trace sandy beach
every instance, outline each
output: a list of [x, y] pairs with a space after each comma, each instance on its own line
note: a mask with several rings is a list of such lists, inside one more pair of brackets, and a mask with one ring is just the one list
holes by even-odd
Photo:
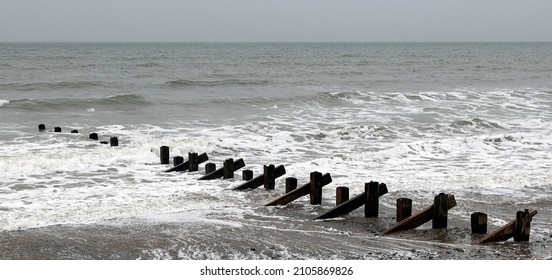
[[[100, 224], [78, 225], [61, 225], [0, 233], [0, 259], [37, 260], [73, 259], [82, 260], [188, 259], [201, 260], [288, 260], [292, 259], [301, 260], [311, 259], [324, 260], [334, 259], [341, 260], [513, 260], [535, 260], [552, 259], [552, 236], [533, 236], [529, 242], [517, 242], [509, 241], [482, 245], [473, 245], [482, 235], [472, 235], [468, 224], [452, 216], [447, 229], [431, 229], [431, 221], [417, 229], [386, 235], [380, 233], [395, 224], [393, 208], [380, 209], [380, 218], [364, 218], [362, 211], [357, 210], [346, 217], [327, 221], [313, 221], [309, 219], [318, 211], [319, 207], [296, 203], [276, 210], [290, 215], [289, 220], [274, 219], [253, 215], [245, 215], [241, 223], [234, 224], [232, 215], [221, 211], [218, 224], [206, 224], [185, 222], [187, 213], [176, 213], [151, 219], [133, 219], [110, 221]], [[258, 208], [257, 213], [271, 210]]]

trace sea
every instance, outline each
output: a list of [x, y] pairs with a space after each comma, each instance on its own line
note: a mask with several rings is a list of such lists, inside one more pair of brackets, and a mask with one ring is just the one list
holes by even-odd
[[[552, 43], [481, 43], [0, 43], [0, 259], [471, 259], [552, 259]], [[395, 207], [397, 198], [413, 199], [413, 214], [430, 205], [439, 193], [453, 194], [458, 205], [448, 210], [448, 228], [432, 229], [430, 222], [412, 230], [387, 235], [382, 232], [395, 224]], [[351, 197], [361, 194], [370, 181], [385, 183], [389, 192], [381, 197], [378, 218], [364, 218], [363, 206], [342, 217], [326, 221], [312, 220], [335, 206], [336, 187], [349, 187]], [[504, 241], [487, 245], [475, 244], [483, 235], [471, 235], [470, 217], [475, 211], [488, 214], [488, 233], [515, 219], [517, 212], [527, 209], [539, 211], [532, 219], [529, 242]], [[308, 194], [284, 206], [263, 206], [284, 193], [286, 177], [296, 177], [299, 187], [310, 182], [311, 172], [329, 173], [333, 181], [324, 187], [321, 205], [311, 205]], [[243, 183], [241, 171], [248, 169], [261, 176], [265, 165], [283, 165], [287, 173], [275, 180], [275, 189], [232, 190]], [[227, 179], [197, 180], [205, 174], [205, 163], [215, 163], [218, 169], [227, 158], [244, 160], [246, 166]], [[200, 165], [198, 172], [164, 172], [173, 166], [173, 156], [188, 158], [188, 153], [206, 153], [210, 159]], [[160, 146], [170, 147], [170, 164], [160, 164]], [[118, 138], [118, 147], [108, 144], [112, 136]], [[98, 133], [99, 141], [90, 139], [90, 133]], [[46, 130], [39, 131], [38, 124], [45, 124]]]

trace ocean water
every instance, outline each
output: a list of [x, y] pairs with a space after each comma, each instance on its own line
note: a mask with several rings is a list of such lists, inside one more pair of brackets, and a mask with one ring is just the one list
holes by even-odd
[[[491, 230], [514, 218], [517, 211], [535, 207], [539, 212], [532, 222], [531, 239], [541, 242], [549, 241], [552, 218], [552, 43], [0, 43], [0, 232], [6, 234], [59, 227], [67, 228], [164, 224], [180, 224], [183, 235], [195, 233], [193, 245], [182, 246], [173, 256], [164, 248], [143, 248], [144, 258], [272, 258], [268, 255], [255, 256], [222, 246], [209, 247], [212, 229], [223, 231], [245, 228], [274, 232], [285, 226], [288, 232], [326, 236], [342, 231], [336, 224], [309, 221], [333, 206], [336, 186], [349, 186], [352, 196], [362, 192], [367, 181], [385, 182], [390, 192], [381, 198], [383, 218], [392, 219], [395, 200], [405, 196], [414, 200], [414, 211], [432, 203], [434, 196], [441, 192], [454, 194], [458, 205], [448, 213], [456, 226], [469, 228], [469, 214], [478, 211], [488, 213]], [[168, 145], [172, 156], [206, 152], [218, 168], [226, 158], [242, 158], [255, 175], [261, 174], [265, 164], [285, 165], [286, 175], [276, 180], [276, 190], [231, 191], [242, 182], [240, 169], [234, 179], [199, 181], [205, 170], [201, 164], [199, 172], [162, 172], [172, 166], [160, 164], [159, 146]], [[296, 177], [301, 185], [307, 182], [312, 171], [330, 173], [334, 182], [324, 188], [322, 206], [311, 206], [305, 197], [283, 208], [261, 206], [283, 192], [285, 177]], [[283, 236], [278, 246], [281, 258], [303, 258], [348, 257], [326, 248], [303, 255], [291, 251]], [[100, 134], [100, 140], [120, 139], [117, 148], [87, 138], [93, 132]], [[362, 209], [352, 212], [345, 220], [363, 217]], [[527, 258], [549, 258], [552, 254], [544, 252]], [[37, 124], [46, 124], [47, 130], [39, 133]], [[62, 127], [62, 133], [53, 133], [53, 127]], [[365, 238], [360, 231], [355, 233], [359, 239]], [[246, 241], [233, 237], [237, 244]]]

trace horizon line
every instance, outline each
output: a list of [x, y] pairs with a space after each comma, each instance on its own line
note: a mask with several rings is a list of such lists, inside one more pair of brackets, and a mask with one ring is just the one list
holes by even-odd
[[22, 40], [16, 41], [0, 41], [0, 43], [219, 43], [223, 44], [238, 43], [285, 43], [289, 44], [296, 43], [300, 44], [311, 43], [552, 43], [552, 41], [534, 41], [530, 40], [524, 41], [507, 40], [483, 41], [468, 40], [464, 41], [443, 41], [433, 40], [423, 41], [113, 41], [109, 40], [103, 41], [81, 41], [77, 40], [73, 41], [67, 41], [61, 40], [57, 41], [53, 40], [44, 41]]

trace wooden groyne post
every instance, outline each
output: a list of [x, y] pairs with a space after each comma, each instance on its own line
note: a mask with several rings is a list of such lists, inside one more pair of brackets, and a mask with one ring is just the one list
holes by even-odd
[[379, 213], [379, 186], [378, 182], [370, 181], [372, 182], [366, 183], [365, 184], [365, 192], [367, 196], [366, 198], [365, 205], [365, 217], [378, 217]]
[[[285, 205], [303, 196], [310, 194], [311, 183], [309, 182], [296, 189], [281, 196], [270, 202], [265, 204], [265, 206], [270, 206]], [[321, 182], [320, 186], [322, 187], [332, 182], [331, 174], [327, 173], [322, 175]]]
[[471, 224], [472, 234], [487, 234], [487, 222], [488, 218], [486, 213], [476, 212], [471, 214]]
[[46, 128], [45, 124], [39, 124], [38, 126], [38, 130], [41, 132], [46, 130]]
[[[165, 171], [166, 172], [182, 171], [186, 171], [190, 169], [190, 156], [188, 160], [189, 161], [184, 161]], [[203, 153], [197, 156], [197, 162], [196, 166], [208, 160], [209, 158], [207, 154]], [[207, 170], [207, 164], [206, 166], [206, 172]], [[182, 158], [183, 161], [183, 157], [179, 157]], [[197, 171], [197, 170], [198, 169], [194, 170]]]
[[117, 146], [119, 145], [118, 138], [116, 137], [111, 137], [110, 140], [110, 146]]
[[[435, 215], [434, 213], [435, 205], [435, 198], [433, 204], [427, 207], [413, 215], [405, 219], [398, 223], [394, 226], [387, 230], [382, 233], [387, 234], [399, 231], [413, 229], [418, 227], [433, 219]], [[456, 201], [454, 195], [450, 194], [446, 194], [446, 204], [447, 211], [452, 208], [456, 206]], [[442, 209], [435, 212], [441, 213], [437, 215], [438, 218], [442, 218]], [[437, 196], [442, 196], [441, 194]], [[442, 207], [438, 205], [437, 207]]]
[[505, 225], [496, 230], [479, 240], [476, 244], [482, 244], [492, 242], [498, 242], [505, 241], [513, 237], [514, 237], [514, 241], [529, 241], [530, 223], [532, 219], [538, 212], [537, 210], [533, 210], [525, 209], [525, 211], [518, 211], [516, 214], [516, 219], [511, 221]]
[[223, 179], [227, 179], [235, 177], [234, 176], [234, 162], [232, 158], [229, 158], [225, 160], [223, 164]]
[[90, 134], [89, 135], [89, 139], [94, 140], [99, 140], [98, 134], [96, 133], [92, 133]]
[[[233, 176], [233, 172], [245, 166], [243, 159], [239, 158], [241, 159], [239, 159], [235, 161], [233, 159], [229, 159], [225, 160], [225, 167], [220, 168], [213, 171], [199, 178], [199, 180], [208, 180], [220, 178], [224, 177], [225, 178], [232, 178]], [[230, 163], [231, 161], [232, 165], [230, 167]]]
[[[271, 167], [264, 166], [265, 173], [258, 176], [232, 189], [237, 190], [254, 189], [264, 185], [266, 189], [267, 183], [270, 188], [270, 185], [274, 186], [274, 180], [279, 177], [285, 175], [286, 171], [283, 165], [276, 166], [275, 168], [272, 164]], [[267, 176], [267, 171], [271, 172], [271, 174]]]
[[336, 190], [336, 206], [337, 206], [349, 200], [349, 188], [347, 187], [337, 187]]
[[188, 153], [188, 160], [189, 166], [188, 170], [191, 172], [198, 171], [199, 169], [199, 163], [200, 165], [199, 157], [197, 153]]
[[446, 194], [442, 193], [441, 193], [434, 198], [433, 210], [432, 227], [434, 229], [446, 228], [447, 227], [448, 215], [448, 199]]
[[412, 214], [412, 200], [407, 198], [398, 198], [396, 202], [396, 221], [399, 222], [411, 216]]
[[62, 131], [61, 127], [55, 127], [54, 130], [54, 132], [58, 132], [58, 133], [62, 132]]
[[296, 189], [297, 189], [297, 179], [293, 177], [289, 177], [285, 179], [285, 193], [288, 193]]
[[[366, 191], [338, 205], [329, 211], [315, 218], [315, 220], [320, 219], [327, 219], [334, 218], [345, 215], [364, 205], [365, 206], [368, 204], [367, 199], [368, 196]], [[377, 184], [378, 188], [377, 195], [381, 196], [389, 192], [388, 191], [386, 184], [373, 182]], [[365, 183], [365, 191], [367, 186], [371, 183]], [[366, 210], [365, 215], [366, 217]]]
[[249, 169], [247, 169], [242, 171], [242, 180], [245, 181], [249, 181], [253, 179], [253, 175], [254, 175], [253, 171]]
[[275, 181], [276, 177], [275, 172], [275, 166], [271, 164], [272, 165], [264, 165], [263, 168], [264, 173], [263, 175], [264, 183], [263, 181], [265, 190], [274, 190], [275, 186]]
[[215, 171], [216, 169], [216, 164], [214, 163], [209, 163], [205, 164], [205, 175], [209, 174]]
[[310, 174], [310, 204], [313, 205], [320, 205], [322, 201], [322, 173], [318, 172], [315, 171]]
[[169, 147], [167, 146], [161, 146], [160, 149], [160, 163], [163, 164], [169, 164]]
[[176, 166], [177, 166], [183, 163], [184, 162], [184, 158], [181, 156], [174, 156], [173, 159], [173, 165]]

